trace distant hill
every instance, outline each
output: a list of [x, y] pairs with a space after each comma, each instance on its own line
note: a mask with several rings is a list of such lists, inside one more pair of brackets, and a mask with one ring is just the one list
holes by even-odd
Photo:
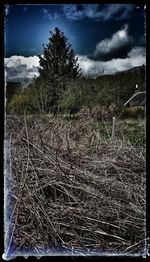
[[[114, 103], [121, 106], [122, 105], [136, 92], [139, 91], [145, 91], [145, 71], [146, 69], [144, 65], [142, 66], [134, 67], [130, 69], [115, 73], [116, 74], [106, 75], [100, 75], [95, 78], [96, 79], [84, 80], [89, 82], [93, 87], [94, 85], [94, 91], [96, 99], [95, 99], [97, 104], [101, 104], [103, 103], [104, 105]], [[137, 85], [138, 89], [136, 87]]]
[[107, 74], [97, 76], [95, 79], [101, 79], [99, 78], [107, 79], [105, 78], [109, 79], [113, 78], [115, 76], [123, 76], [129, 74], [136, 75], [134, 74], [138, 75], [142, 75], [145, 76], [145, 72], [146, 70], [145, 65], [141, 65], [143, 66], [134, 67], [127, 70], [117, 72], [113, 74], [109, 74], [105, 75]]
[[146, 71], [145, 66], [146, 65], [141, 65], [143, 66], [134, 67], [127, 70], [115, 73], [115, 75], [124, 74], [132, 73], [131, 74], [133, 73], [134, 74], [143, 74], [144, 73], [145, 75], [145, 69]]
[[121, 71], [114, 74], [108, 75], [101, 75], [96, 77], [95, 80], [96, 81], [103, 83], [104, 82], [109, 82], [112, 87], [117, 83], [119, 82], [120, 84], [120, 89], [121, 87], [122, 86], [128, 86], [129, 89], [133, 91], [130, 92], [133, 92], [136, 85], [137, 83], [140, 89], [139, 91], [141, 91], [145, 90], [145, 74], [146, 70], [145, 65], [141, 65], [143, 66], [134, 67], [127, 70]]

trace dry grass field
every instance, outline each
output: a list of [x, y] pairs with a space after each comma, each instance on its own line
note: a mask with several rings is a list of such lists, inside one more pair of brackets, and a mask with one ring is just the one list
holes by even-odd
[[5, 234], [6, 240], [5, 250], [15, 256], [22, 252], [30, 253], [38, 255], [60, 253], [65, 255], [102, 254], [112, 253], [116, 254], [143, 255], [145, 251], [145, 219], [146, 201], [145, 197], [146, 185], [145, 162], [145, 132], [144, 121], [121, 121], [117, 120], [115, 137], [111, 140], [111, 122], [96, 122], [92, 118], [85, 121], [81, 119], [69, 121], [65, 119], [55, 119], [48, 116], [8, 116], [6, 128], [8, 136], [11, 140], [11, 172], [6, 176], [7, 191], [7, 208], [6, 215], [8, 223]]

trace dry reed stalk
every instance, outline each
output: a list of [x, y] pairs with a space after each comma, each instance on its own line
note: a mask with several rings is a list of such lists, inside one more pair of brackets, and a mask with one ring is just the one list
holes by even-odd
[[91, 147], [91, 133], [95, 131], [91, 120], [83, 122], [72, 122], [68, 123], [63, 120], [52, 119], [43, 124], [42, 118], [35, 119], [23, 117], [15, 119], [7, 117], [7, 131], [12, 133], [12, 164], [11, 197], [13, 202], [12, 211], [12, 217], [10, 221], [10, 228], [13, 227], [11, 243], [8, 244], [7, 248], [14, 247], [14, 254], [20, 251], [29, 249], [35, 252], [44, 252], [50, 248], [56, 249], [61, 247], [66, 253], [70, 251], [75, 247], [74, 252], [92, 251], [119, 252], [142, 253], [144, 248], [145, 230], [145, 164], [144, 151], [142, 146], [134, 147], [122, 141], [116, 140], [111, 144], [109, 140], [104, 140], [96, 135]]

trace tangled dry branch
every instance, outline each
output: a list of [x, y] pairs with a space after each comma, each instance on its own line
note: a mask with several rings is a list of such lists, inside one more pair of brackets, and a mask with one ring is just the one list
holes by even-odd
[[22, 250], [33, 250], [36, 254], [60, 248], [66, 253], [73, 249], [76, 252], [84, 251], [89, 252], [106, 252], [139, 253], [143, 252], [145, 241], [145, 168], [144, 147], [134, 147], [130, 144], [124, 143], [121, 141], [109, 141], [102, 140], [101, 135], [96, 133], [90, 120], [85, 122], [81, 121], [73, 122], [69, 122], [62, 120], [42, 118], [11, 117], [7, 116], [7, 132], [11, 133], [11, 143], [12, 167], [11, 176], [7, 178], [8, 182], [8, 190], [10, 191], [8, 216], [9, 224], [7, 235], [9, 235], [7, 249], [13, 247], [15, 255]]

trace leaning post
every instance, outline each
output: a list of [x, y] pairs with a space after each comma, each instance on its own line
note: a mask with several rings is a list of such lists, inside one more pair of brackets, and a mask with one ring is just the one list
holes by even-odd
[[112, 127], [112, 133], [111, 138], [114, 139], [115, 135], [116, 122], [116, 118], [117, 117], [113, 116]]

